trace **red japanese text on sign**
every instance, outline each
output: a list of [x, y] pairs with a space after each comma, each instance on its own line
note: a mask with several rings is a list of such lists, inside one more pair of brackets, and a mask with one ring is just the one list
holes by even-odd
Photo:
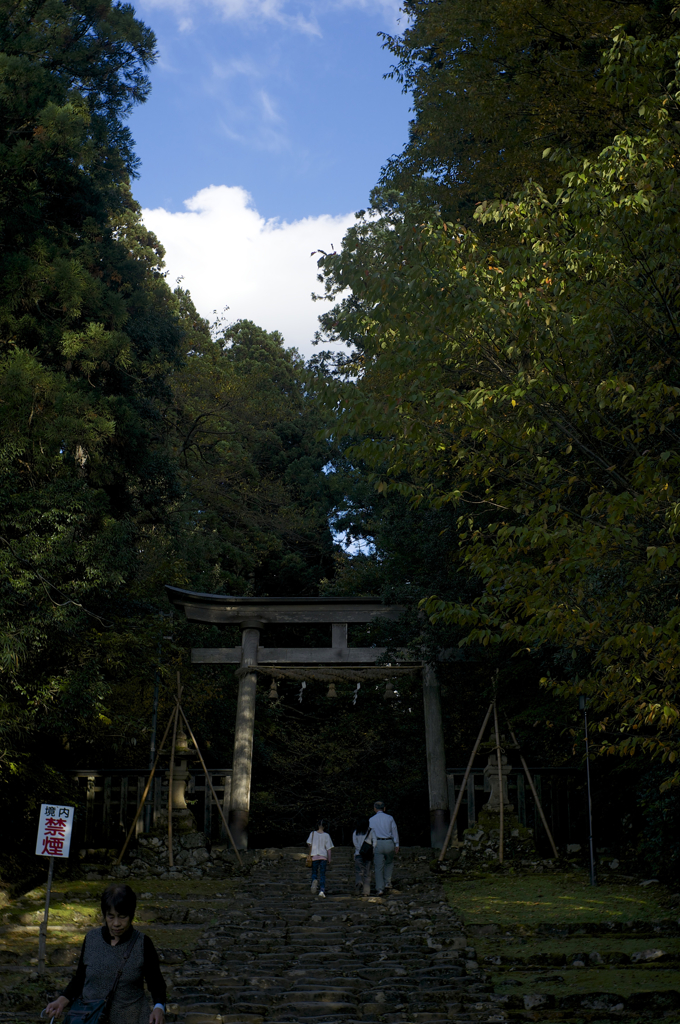
[[73, 807], [50, 804], [42, 804], [36, 848], [36, 854], [43, 856], [58, 857], [68, 857], [69, 853], [74, 811]]

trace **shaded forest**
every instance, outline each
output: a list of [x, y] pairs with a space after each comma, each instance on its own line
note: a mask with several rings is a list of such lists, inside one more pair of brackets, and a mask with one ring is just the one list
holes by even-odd
[[[149, 93], [156, 38], [126, 4], [88, 0], [0, 1], [0, 626], [0, 793], [16, 830], [0, 864], [3, 881], [20, 883], [42, 800], [77, 799], [74, 769], [147, 766], [155, 680], [160, 679], [160, 722], [169, 715], [177, 669], [182, 672], [187, 710], [211, 766], [230, 766], [236, 687], [232, 669], [188, 664], [190, 646], [236, 646], [240, 636], [169, 619], [163, 584], [232, 595], [373, 595], [407, 609], [398, 624], [352, 628], [349, 643], [403, 649], [439, 665], [449, 766], [463, 766], [498, 677], [498, 694], [533, 765], [584, 770], [579, 693], [590, 700], [597, 822], [608, 846], [655, 875], [674, 870], [680, 824], [677, 794], [678, 716], [677, 437], [679, 302], [677, 173], [680, 137], [679, 27], [669, 4], [599, 0], [586, 8], [569, 0], [406, 1], [406, 30], [383, 41], [394, 60], [392, 75], [413, 97], [413, 118], [404, 151], [387, 159], [368, 213], [360, 212], [341, 249], [319, 260], [320, 287], [337, 302], [321, 319], [318, 354], [307, 362], [278, 335], [248, 321], [207, 323], [185, 291], [166, 282], [162, 243], [145, 228], [133, 196], [137, 162], [125, 118]], [[376, 797], [387, 799], [408, 844], [429, 842], [422, 695], [414, 678], [386, 702], [382, 686], [343, 684], [331, 699], [321, 684], [281, 684], [279, 700], [258, 695], [251, 836], [255, 845], [301, 844], [314, 816], [324, 813], [342, 842]], [[323, 631], [271, 631], [264, 644], [327, 645]]]

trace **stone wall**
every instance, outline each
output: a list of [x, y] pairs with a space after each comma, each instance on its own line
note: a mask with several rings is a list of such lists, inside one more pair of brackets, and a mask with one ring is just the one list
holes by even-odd
[[[173, 838], [173, 868], [168, 865], [168, 836], [141, 835], [127, 851], [123, 864], [116, 866], [109, 864], [89, 864], [85, 861], [82, 866], [88, 880], [151, 878], [174, 879], [224, 878], [233, 874], [239, 866], [235, 854], [225, 845], [211, 845], [203, 833], [191, 832]], [[253, 854], [241, 853], [244, 864], [252, 862]]]
[[[498, 856], [500, 841], [500, 815], [484, 807], [479, 814], [476, 824], [463, 832], [463, 847], [460, 853], [459, 867], [464, 869], [480, 865], [488, 866], [498, 861]], [[504, 816], [504, 860], [526, 865], [537, 860], [533, 831], [522, 825], [516, 815], [507, 812]]]

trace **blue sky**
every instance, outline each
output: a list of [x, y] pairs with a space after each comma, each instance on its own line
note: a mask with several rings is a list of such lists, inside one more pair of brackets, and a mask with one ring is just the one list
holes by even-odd
[[153, 89], [150, 99], [132, 115], [131, 126], [143, 167], [133, 191], [145, 210], [145, 220], [166, 246], [170, 281], [182, 275], [204, 316], [229, 305], [229, 317], [248, 316], [269, 329], [280, 328], [288, 341], [308, 353], [319, 307], [310, 301], [316, 271], [311, 249], [338, 247], [355, 210], [365, 207], [382, 165], [406, 140], [409, 101], [396, 82], [382, 80], [391, 62], [376, 33], [398, 30], [399, 9], [387, 3], [299, 3], [291, 0], [146, 0], [136, 5], [138, 14], [157, 34], [161, 58], [151, 72]]

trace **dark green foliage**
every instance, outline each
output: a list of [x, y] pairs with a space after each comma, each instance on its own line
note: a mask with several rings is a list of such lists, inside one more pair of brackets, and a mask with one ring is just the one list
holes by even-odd
[[154, 57], [154, 35], [133, 16], [132, 8], [121, 4], [48, 2], [0, 4], [0, 541], [0, 614], [2, 649], [0, 668], [0, 761], [4, 786], [30, 788], [36, 799], [41, 795], [33, 780], [41, 777], [50, 792], [54, 789], [52, 766], [70, 731], [87, 731], [104, 721], [121, 620], [130, 612], [129, 593], [138, 573], [142, 534], [162, 525], [177, 489], [162, 430], [162, 410], [170, 395], [166, 375], [180, 361], [183, 336], [176, 301], [162, 277], [162, 248], [143, 227], [129, 189], [129, 172], [135, 167], [130, 138], [122, 119], [148, 92], [147, 70]]
[[[351, 346], [324, 389], [333, 435], [384, 499], [375, 517], [376, 555], [341, 566], [332, 586], [400, 584], [416, 607], [419, 587], [431, 626], [412, 625], [412, 638], [448, 638], [488, 670], [476, 691], [480, 705], [489, 697], [488, 677], [498, 668], [502, 702], [519, 717], [526, 745], [554, 764], [579, 763], [582, 748], [573, 733], [575, 693], [589, 691], [598, 751], [632, 755], [627, 770], [599, 769], [632, 784], [641, 749], [675, 764], [678, 732], [674, 488], [677, 319], [677, 24], [664, 4], [519, 0], [430, 3], [408, 3], [411, 20], [403, 34], [387, 41], [398, 62], [395, 73], [415, 99], [409, 144], [385, 168], [370, 217], [360, 216], [338, 252], [319, 260], [328, 295], [339, 301], [321, 320], [327, 337]], [[439, 552], [422, 541], [437, 520], [442, 528]], [[561, 696], [555, 703], [536, 690], [540, 678]], [[529, 726], [533, 716], [543, 735], [535, 747]], [[359, 508], [378, 508], [362, 491]], [[610, 837], [617, 833], [609, 816], [604, 827]]]
[[183, 554], [187, 563], [186, 574], [195, 590], [241, 594], [314, 594], [332, 562], [332, 541], [327, 517], [333, 501], [331, 486], [321, 470], [329, 458], [329, 444], [316, 438], [322, 424], [320, 412], [309, 398], [305, 365], [295, 350], [284, 348], [280, 333], [265, 331], [249, 321], [239, 321], [219, 332], [214, 341], [205, 335], [181, 371], [172, 378], [177, 413], [172, 440], [186, 492]]
[[407, 0], [404, 7], [410, 21], [401, 35], [386, 36], [385, 45], [397, 61], [391, 73], [413, 97], [413, 116], [405, 149], [387, 162], [374, 198], [377, 203], [436, 206], [449, 218], [471, 219], [476, 203], [497, 197], [510, 198], [529, 178], [541, 181], [545, 188], [558, 187], [561, 172], [541, 159], [546, 146], [560, 146], [576, 154], [595, 155], [617, 134], [633, 124], [637, 109], [626, 94], [602, 89], [601, 55], [611, 46], [616, 26], [641, 37], [652, 31], [664, 37], [673, 31], [672, 4], [665, 2], [600, 0], [472, 0]]
[[634, 851], [641, 869], [650, 876], [676, 882], [680, 863], [680, 803], [676, 791], [659, 792], [666, 774], [661, 766], [645, 767], [635, 785], [635, 831], [636, 841]]

